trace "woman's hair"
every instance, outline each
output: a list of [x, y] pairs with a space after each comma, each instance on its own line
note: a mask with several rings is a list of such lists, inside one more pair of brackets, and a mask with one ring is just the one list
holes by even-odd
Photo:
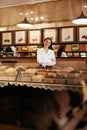
[[[42, 41], [49, 40], [50, 40], [51, 44], [50, 43], [49, 49], [53, 49], [52, 46], [52, 39], [49, 37], [46, 38]], [[44, 47], [44, 43], [43, 42], [42, 47]]]
[[64, 52], [65, 52], [66, 45], [64, 44], [62, 44], [61, 46], [60, 44], [57, 54], [58, 57], [61, 57], [61, 53]]
[[4, 50], [2, 49], [4, 48], [0, 47], [0, 52]]
[[12, 52], [12, 50], [10, 46], [8, 46], [5, 50], [5, 52]]

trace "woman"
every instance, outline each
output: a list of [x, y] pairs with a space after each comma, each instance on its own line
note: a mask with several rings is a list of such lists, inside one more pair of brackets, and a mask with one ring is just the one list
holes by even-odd
[[57, 57], [67, 57], [67, 55], [65, 51], [66, 46], [67, 45], [63, 44], [61, 45], [60, 45], [57, 53]]
[[42, 48], [38, 49], [37, 52], [37, 62], [44, 67], [48, 66], [52, 66], [56, 64], [56, 60], [54, 51], [52, 49], [52, 40], [48, 37], [49, 38], [45, 38], [43, 42]]

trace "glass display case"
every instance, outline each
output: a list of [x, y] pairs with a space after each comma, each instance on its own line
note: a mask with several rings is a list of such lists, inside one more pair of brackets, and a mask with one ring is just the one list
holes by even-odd
[[33, 67], [28, 64], [24, 63], [25, 64], [21, 63], [23, 64], [16, 63], [15, 66], [0, 65], [0, 81], [1, 87], [3, 84], [3, 87], [6, 83], [18, 85], [18, 84], [23, 85], [27, 85], [29, 87], [31, 86], [35, 88], [42, 88], [55, 90], [56, 89], [64, 89], [64, 86], [66, 89], [77, 88], [75, 89], [80, 88], [81, 88], [81, 82], [80, 84], [81, 79], [85, 78], [84, 79], [86, 82], [87, 80], [87, 72], [86, 70], [82, 71], [73, 69], [72, 67], [68, 67], [64, 68], [64, 69], [57, 66], [53, 67], [48, 67], [44, 68], [40, 66]]

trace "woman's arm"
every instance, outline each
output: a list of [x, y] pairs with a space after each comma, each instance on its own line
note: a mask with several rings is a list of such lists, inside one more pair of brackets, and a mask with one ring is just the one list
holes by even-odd
[[51, 63], [51, 60], [48, 58], [47, 57], [45, 53], [44, 54], [43, 50], [39, 49], [37, 51], [37, 62], [40, 64], [47, 64]]
[[54, 51], [52, 51], [52, 55], [51, 62], [53, 62], [53, 64], [56, 64], [56, 59]]
[[49, 53], [47, 55], [42, 49], [38, 49], [37, 52], [37, 62], [43, 66], [52, 66], [56, 64], [55, 54], [54, 54], [53, 50], [49, 51]]

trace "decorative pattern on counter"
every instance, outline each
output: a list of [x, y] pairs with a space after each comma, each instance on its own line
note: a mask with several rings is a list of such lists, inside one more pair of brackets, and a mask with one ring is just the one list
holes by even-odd
[[67, 85], [61, 84], [56, 84], [44, 83], [34, 82], [36, 83], [32, 82], [20, 82], [16, 81], [18, 82], [9, 82], [10, 85], [14, 85], [13, 84], [16, 86], [21, 85], [19, 86], [24, 86], [36, 88], [48, 90], [48, 89], [53, 91], [56, 90], [60, 91], [63, 90], [70, 90], [77, 91], [81, 91], [82, 88], [81, 85], [69, 85], [65, 84]]

